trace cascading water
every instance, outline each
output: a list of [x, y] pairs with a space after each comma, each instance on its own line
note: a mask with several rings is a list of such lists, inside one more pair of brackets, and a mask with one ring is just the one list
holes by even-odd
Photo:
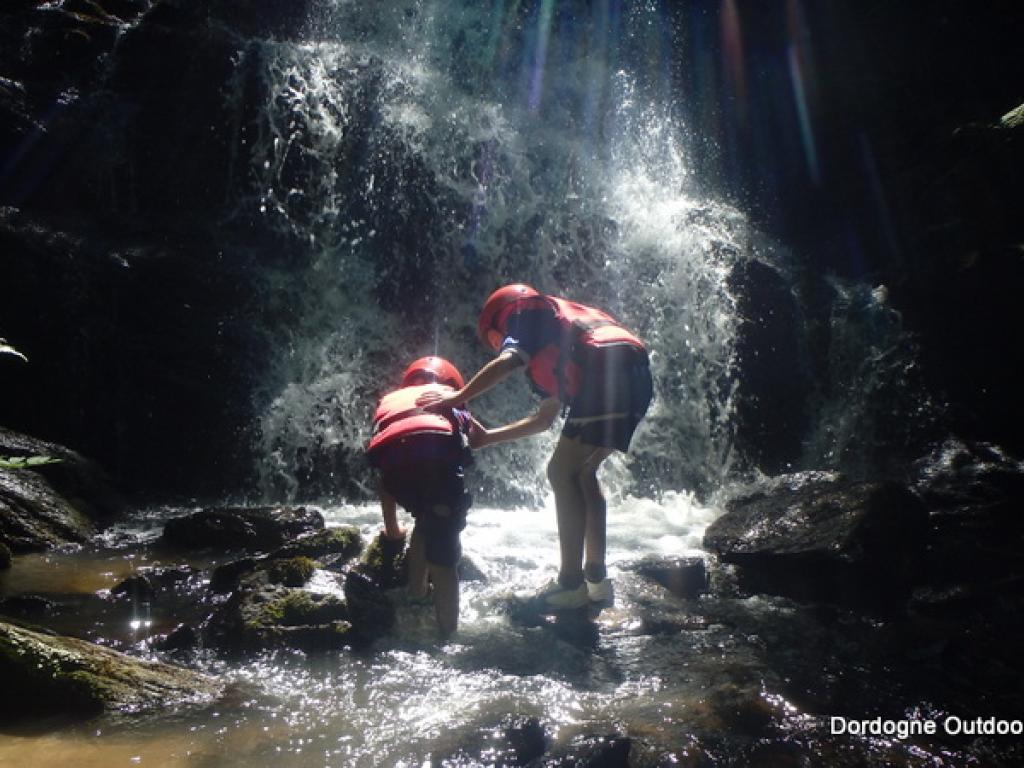
[[[589, 301], [618, 315], [650, 344], [657, 398], [635, 441], [636, 472], [613, 462], [612, 476], [644, 478], [646, 490], [718, 486], [730, 470], [735, 379], [733, 346], [736, 318], [728, 277], [735, 262], [751, 257], [746, 221], [735, 210], [697, 195], [688, 167], [682, 126], [671, 101], [658, 101], [661, 90], [634, 73], [643, 50], [615, 47], [607, 11], [580, 5], [576, 36], [553, 34], [550, 3], [532, 17], [508, 8], [497, 23], [511, 26], [524, 49], [519, 59], [484, 33], [501, 7], [467, 5], [454, 12], [441, 4], [400, 2], [377, 5], [371, 15], [343, 2], [329, 6], [317, 20], [318, 42], [299, 45], [267, 43], [261, 50], [269, 96], [254, 153], [262, 213], [306, 250], [306, 264], [270, 274], [266, 299], [275, 307], [277, 366], [267, 375], [268, 407], [262, 421], [264, 493], [305, 498], [325, 488], [303, 488], [303, 467], [332, 452], [343, 457], [341, 475], [360, 479], [371, 405], [409, 360], [423, 354], [443, 354], [469, 373], [486, 361], [473, 336], [481, 299], [502, 282], [525, 281], [553, 294]], [[496, 497], [537, 500], [550, 437], [483, 454], [477, 471], [481, 487]], [[480, 401], [479, 413], [492, 424], [523, 416], [532, 406], [524, 386]], [[614, 23], [641, 31], [653, 20], [648, 10], [626, 10]]]

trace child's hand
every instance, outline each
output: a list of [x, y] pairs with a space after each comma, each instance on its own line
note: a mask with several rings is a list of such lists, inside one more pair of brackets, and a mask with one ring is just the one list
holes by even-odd
[[424, 409], [437, 411], [455, 406], [456, 402], [449, 397], [446, 397], [439, 392], [434, 391], [421, 394], [416, 401], [416, 405]]
[[474, 420], [471, 424], [468, 435], [468, 440], [470, 448], [475, 449], [482, 448], [489, 444], [488, 440], [489, 434], [487, 430]]
[[383, 539], [395, 542], [404, 540], [406, 536], [406, 529], [399, 527], [389, 532], [387, 527], [381, 529], [381, 535]]

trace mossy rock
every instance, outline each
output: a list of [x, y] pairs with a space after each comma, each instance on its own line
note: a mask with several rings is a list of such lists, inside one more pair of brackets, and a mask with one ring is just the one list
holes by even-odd
[[271, 561], [267, 568], [268, 578], [271, 583], [283, 585], [287, 587], [300, 587], [306, 584], [312, 577], [317, 564], [308, 556], [299, 556], [286, 559], [276, 559]]
[[224, 686], [214, 679], [193, 671], [155, 662], [142, 661], [82, 640], [45, 634], [0, 621], [0, 677], [4, 682], [4, 695], [0, 697], [0, 717], [11, 720], [43, 716], [91, 717], [106, 712], [129, 712], [165, 708], [171, 705], [207, 703], [220, 695]]
[[336, 596], [314, 594], [305, 590], [267, 583], [265, 572], [258, 572], [245, 578], [231, 599], [218, 611], [207, 628], [206, 637], [209, 643], [229, 651], [254, 652], [270, 649], [296, 649], [310, 651], [338, 649], [351, 644], [348, 606]]
[[394, 541], [387, 539], [381, 533], [375, 537], [367, 548], [356, 568], [358, 572], [370, 579], [376, 586], [385, 589], [406, 585], [408, 578], [405, 539]]
[[249, 625], [255, 628], [264, 628], [272, 626], [286, 626], [290, 627], [321, 624], [348, 618], [348, 612], [344, 602], [335, 597], [326, 595], [316, 595], [300, 589], [290, 589], [278, 597], [263, 604], [248, 620]]
[[273, 556], [277, 558], [298, 557], [307, 557], [325, 562], [329, 560], [348, 560], [359, 555], [363, 549], [363, 543], [359, 530], [353, 526], [343, 526], [318, 531], [283, 547], [275, 552]]

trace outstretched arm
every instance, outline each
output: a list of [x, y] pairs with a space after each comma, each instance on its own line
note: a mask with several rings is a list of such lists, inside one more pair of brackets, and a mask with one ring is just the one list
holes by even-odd
[[416, 400], [417, 406], [438, 410], [466, 403], [491, 389], [510, 375], [518, 368], [524, 364], [521, 358], [512, 351], [506, 351], [482, 367], [463, 388], [447, 396], [443, 396], [435, 392], [426, 392]]
[[474, 419], [469, 438], [471, 447], [478, 448], [496, 444], [534, 435], [544, 431], [549, 428], [556, 418], [561, 405], [560, 401], [556, 398], [546, 398], [540, 405], [535, 413], [530, 416], [516, 422], [500, 427], [487, 430]]

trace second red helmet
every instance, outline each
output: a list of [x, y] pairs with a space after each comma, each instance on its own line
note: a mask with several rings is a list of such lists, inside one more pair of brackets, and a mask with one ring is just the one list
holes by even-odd
[[416, 360], [409, 365], [402, 376], [402, 387], [409, 386], [419, 378], [425, 378], [451, 387], [455, 389], [461, 389], [464, 385], [464, 380], [457, 368], [450, 362], [440, 357], [434, 356], [428, 356]]

